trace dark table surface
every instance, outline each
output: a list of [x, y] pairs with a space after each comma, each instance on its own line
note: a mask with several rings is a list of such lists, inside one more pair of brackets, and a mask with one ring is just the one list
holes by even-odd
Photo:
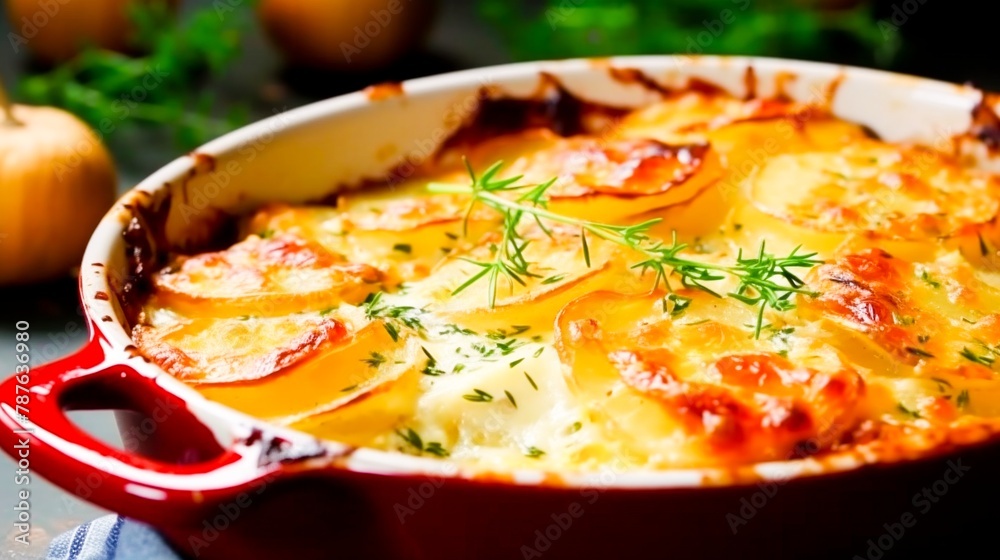
[[[257, 32], [247, 37], [244, 54], [240, 62], [214, 86], [223, 97], [250, 99], [257, 115], [269, 115], [274, 108], [292, 107], [389, 79], [399, 79], [509, 61], [504, 49], [492, 32], [473, 15], [473, 1], [453, 0], [444, 3], [425, 50], [414, 54], [388, 70], [375, 75], [353, 76], [296, 71], [285, 68]], [[87, 335], [76, 297], [75, 280], [68, 279], [47, 284], [0, 290], [0, 375], [6, 375], [14, 369], [15, 322], [29, 321], [33, 358], [38, 365], [68, 354], [83, 344]], [[18, 487], [13, 484], [15, 465], [5, 454], [0, 454], [0, 526], [4, 528], [0, 556], [8, 558], [39, 558], [53, 536], [87, 520], [106, 513], [35, 476], [30, 482], [33, 543], [29, 548], [13, 542], [14, 503]], [[120, 192], [124, 192], [140, 179], [180, 154], [161, 134], [123, 130], [107, 138], [120, 172]], [[956, 81], [971, 80], [982, 86], [999, 87], [1000, 82], [991, 62], [976, 59], [977, 54], [956, 59], [949, 55], [948, 47], [961, 51], [960, 34], [952, 39], [938, 34], [932, 57], [911, 56], [901, 62], [901, 69]], [[120, 442], [111, 412], [86, 412], [73, 415], [83, 427], [106, 441]], [[12, 57], [7, 51], [0, 60], [0, 72], [12, 84], [26, 63], [24, 56]], [[930, 4], [920, 15], [929, 22], [936, 17]], [[7, 37], [6, 21], [0, 22], [0, 36]], [[915, 17], [910, 29], [928, 24]], [[966, 34], [975, 20], [964, 19]], [[210, 4], [207, 0], [184, 4]], [[974, 41], [972, 32], [965, 41]]]

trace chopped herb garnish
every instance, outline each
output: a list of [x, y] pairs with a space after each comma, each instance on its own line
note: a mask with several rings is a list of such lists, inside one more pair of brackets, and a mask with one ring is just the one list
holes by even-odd
[[475, 351], [484, 357], [489, 357], [493, 355], [496, 351], [496, 349], [487, 347], [485, 344], [479, 343], [473, 343], [470, 347]]
[[565, 274], [558, 274], [547, 277], [540, 282], [546, 285], [556, 283], [561, 281], [565, 278]]
[[502, 340], [507, 338], [507, 332], [503, 329], [498, 329], [494, 330], [487, 330], [486, 337], [492, 340]]
[[394, 342], [398, 342], [399, 338], [399, 332], [397, 327], [393, 324], [389, 322], [383, 322], [383, 326], [386, 331]]
[[533, 354], [533, 358], [537, 358], [544, 352], [545, 348], [544, 346], [540, 346]]
[[[692, 298], [681, 296], [675, 293], [669, 293], [663, 300], [663, 312], [665, 313], [669, 312], [671, 317], [680, 317], [690, 305], [692, 301]], [[668, 307], [668, 301], [670, 304]]]
[[930, 338], [930, 335], [918, 335], [917, 339], [919, 343], [924, 344], [922, 343], [926, 343]]
[[409, 306], [395, 306], [383, 304], [382, 299], [383, 291], [368, 295], [364, 303], [366, 318], [370, 320], [381, 319], [385, 329], [394, 342], [398, 342], [400, 335], [400, 326], [422, 333], [423, 327], [420, 317], [424, 310]]
[[543, 339], [542, 335], [534, 335], [530, 338], [532, 342], [539, 343], [543, 341]]
[[464, 370], [466, 366], [464, 365], [466, 364], [458, 363], [453, 368], [452, 372], [454, 373], [458, 373]]
[[[690, 245], [678, 242], [676, 232], [669, 244], [651, 237], [648, 232], [662, 220], [654, 219], [630, 225], [618, 225], [590, 221], [554, 212], [548, 208], [547, 190], [555, 183], [556, 177], [540, 184], [520, 185], [521, 176], [503, 179], [497, 178], [503, 163], [497, 162], [479, 176], [466, 161], [470, 185], [434, 183], [428, 185], [429, 192], [472, 195], [465, 221], [478, 203], [499, 212], [503, 218], [503, 235], [491, 261], [467, 261], [480, 268], [452, 292], [456, 294], [483, 279], [488, 283], [487, 297], [490, 308], [495, 307], [498, 287], [501, 279], [511, 286], [515, 284], [527, 285], [526, 278], [541, 278], [523, 252], [530, 242], [520, 234], [518, 227], [526, 216], [533, 218], [545, 232], [550, 233], [542, 223], [543, 219], [579, 228], [584, 261], [588, 267], [592, 264], [587, 234], [628, 248], [646, 258], [632, 267], [654, 273], [653, 289], [663, 285], [671, 292], [670, 276], [678, 276], [683, 287], [701, 290], [718, 297], [724, 297], [705, 284], [733, 277], [739, 281], [734, 291], [724, 295], [752, 306], [759, 306], [754, 337], [758, 337], [766, 308], [784, 312], [796, 307], [790, 296], [797, 294], [816, 296], [793, 270], [798, 268], [807, 269], [821, 263], [814, 253], [799, 253], [798, 247], [782, 258], [767, 253], [764, 241], [754, 255], [745, 257], [741, 248], [734, 264], [727, 265], [693, 260], [681, 255]], [[503, 196], [511, 192], [518, 196]]]
[[446, 235], [449, 239], [456, 240], [460, 238], [457, 234], [450, 232], [445, 232], [445, 237]]
[[474, 394], [467, 394], [462, 397], [466, 400], [474, 402], [490, 402], [494, 399], [492, 395], [480, 389], [474, 389]]
[[899, 315], [895, 312], [892, 312], [893, 321], [896, 325], [905, 326], [909, 326], [915, 324], [915, 318], [908, 316]]
[[921, 418], [919, 412], [909, 409], [901, 402], [897, 404], [898, 411], [913, 418], [917, 419]]
[[964, 347], [960, 354], [963, 357], [975, 363], [989, 367], [993, 365], [996, 359], [994, 356], [987, 354], [977, 354], [967, 347]]
[[965, 409], [969, 404], [970, 399], [968, 390], [963, 389], [959, 394], [956, 400], [956, 407], [960, 409]]
[[941, 282], [936, 280], [932, 278], [926, 270], [921, 273], [921, 279], [926, 283], [932, 287], [936, 289], [942, 286]]
[[944, 379], [933, 377], [929, 378], [934, 381], [938, 384], [938, 388], [941, 393], [946, 392], [946, 388], [950, 388], [952, 386], [951, 383]]
[[408, 254], [412, 253], [412, 246], [409, 244], [402, 243], [398, 243], [393, 246], [393, 250], [396, 251]]
[[537, 391], [538, 390], [538, 386], [537, 385], [531, 376], [526, 372], [524, 372], [524, 374], [527, 379], [533, 388], [533, 389]]
[[381, 354], [377, 352], [371, 352], [369, 358], [361, 360], [372, 368], [376, 368], [387, 361], [386, 357]]
[[981, 256], [988, 256], [989, 252], [988, 246], [983, 238], [981, 233], [978, 233], [979, 249], [980, 247]]
[[348, 392], [353, 390], [357, 388], [359, 386], [356, 384], [354, 385], [348, 386], [341, 389], [340, 392]]
[[421, 371], [422, 374], [432, 376], [439, 376], [445, 373], [443, 370], [437, 368], [429, 362], [427, 364]]
[[525, 456], [532, 458], [538, 458], [545, 454], [546, 452], [536, 447], [532, 446], [525, 451]]
[[570, 433], [575, 433], [582, 429], [582, 423], [578, 421], [572, 424]]
[[518, 348], [527, 344], [526, 342], [513, 340], [509, 340], [504, 342], [497, 342], [496, 346], [500, 353], [505, 356], [508, 355]]
[[514, 407], [515, 408], [517, 408], [517, 404], [515, 399], [514, 397], [509, 391], [505, 390], [504, 392], [508, 400]]
[[437, 368], [437, 359], [423, 346], [420, 348], [427, 358], [427, 362], [425, 366], [420, 372], [426, 375], [437, 376], [446, 373], [442, 370]]
[[516, 336], [530, 330], [531, 326], [519, 325], [512, 325], [510, 331], [503, 329], [488, 330], [486, 336], [488, 338], [492, 340], [503, 340], [510, 337]]
[[275, 234], [275, 230], [268, 228], [259, 232], [258, 235], [260, 238], [265, 239], [271, 238]]
[[764, 329], [771, 333], [768, 339], [774, 340], [778, 343], [788, 346], [789, 342], [789, 338], [791, 334], [795, 332], [795, 328], [790, 326], [779, 328], [769, 325]]
[[520, 363], [524, 361], [524, 358], [520, 358], [510, 362], [509, 367], [513, 368], [520, 364]]
[[440, 457], [445, 457], [449, 456], [449, 452], [442, 446], [440, 442], [427, 442], [425, 445], [421, 437], [412, 428], [407, 428], [405, 432], [396, 429], [396, 434], [400, 436], [403, 440], [419, 452], [425, 452]]
[[461, 327], [456, 324], [450, 323], [445, 325], [444, 330], [440, 331], [439, 334], [443, 335], [452, 333], [466, 335], [474, 335], [477, 333], [470, 329]]
[[408, 443], [419, 451], [423, 451], [423, 442], [421, 437], [411, 428], [407, 428], [405, 432], [397, 430], [396, 433]]
[[439, 442], [429, 442], [425, 447], [423, 451], [430, 454], [440, 457], [449, 457], [449, 452], [445, 449], [442, 446]]
[[734, 222], [733, 227], [735, 231], [739, 231], [743, 228], [743, 224], [739, 223], [735, 223]]
[[922, 357], [927, 358], [934, 358], [934, 355], [926, 351], [919, 348], [913, 347], [905, 347], [906, 351], [911, 354]]

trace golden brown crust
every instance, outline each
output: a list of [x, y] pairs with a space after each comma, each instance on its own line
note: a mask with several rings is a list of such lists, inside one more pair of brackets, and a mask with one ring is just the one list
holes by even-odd
[[[553, 98], [504, 104], [515, 124], [487, 106], [473, 117], [483, 129], [460, 132], [413, 173], [393, 177], [392, 185], [343, 192], [332, 205], [267, 205], [243, 221], [238, 242], [227, 249], [178, 258], [152, 276], [153, 290], [133, 335], [141, 351], [176, 376], [226, 404], [327, 437], [425, 456], [449, 456], [492, 472], [515, 468], [592, 469], [623, 462], [626, 468], [746, 467], [760, 462], [813, 457], [821, 466], [848, 455], [862, 462], [904, 460], [996, 436], [1000, 409], [1000, 180], [952, 154], [874, 139], [863, 127], [833, 118], [826, 100], [804, 105], [786, 97], [737, 99], [709, 87], [667, 89], [639, 72], [618, 69], [612, 77], [660, 93], [664, 100], [644, 109], [593, 111], [548, 77], [541, 85]], [[480, 176], [497, 161], [505, 162], [494, 179], [517, 177], [527, 186], [553, 181], [537, 208], [566, 217], [569, 224], [523, 217], [514, 236], [504, 235], [504, 214], [460, 190], [472, 182], [463, 160]], [[760, 307], [759, 289], [740, 284], [742, 265], [760, 250], [777, 256], [815, 252], [818, 262], [768, 278], [800, 288], [776, 304]], [[678, 254], [706, 268], [708, 293], [667, 266], [662, 279], [640, 264], [675, 239], [688, 245]], [[616, 228], [649, 219], [662, 220], [635, 238], [615, 239]], [[516, 237], [516, 274], [485, 275], [509, 253]], [[979, 107], [975, 134], [989, 138], [994, 119]], [[517, 202], [525, 191], [500, 189], [492, 194]], [[747, 73], [747, 92], [756, 92], [756, 75]], [[603, 230], [585, 229], [587, 220], [609, 225]]]
[[273, 324], [262, 324], [260, 320], [193, 320], [175, 325], [169, 328], [157, 328], [144, 325], [135, 326], [133, 338], [144, 354], [176, 377], [192, 383], [227, 383], [253, 381], [279, 372], [326, 349], [343, 343], [349, 339], [348, 329], [342, 322], [332, 318], [312, 321], [269, 321]]

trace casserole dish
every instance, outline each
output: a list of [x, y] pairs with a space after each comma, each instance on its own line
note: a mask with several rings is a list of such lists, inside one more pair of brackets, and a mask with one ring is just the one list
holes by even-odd
[[[519, 558], [797, 557], [850, 556], [877, 558], [903, 550], [956, 552], [981, 546], [986, 520], [977, 514], [976, 501], [997, 497], [997, 450], [990, 435], [969, 444], [948, 438], [918, 459], [889, 461], [848, 453], [739, 467], [634, 471], [608, 465], [598, 471], [555, 473], [527, 468], [492, 477], [455, 463], [349, 446], [273, 425], [213, 402], [164, 372], [140, 353], [129, 332], [138, 296], [159, 250], [204, 246], [224, 216], [272, 202], [298, 203], [324, 198], [339, 184], [355, 184], [392, 173], [405, 176], [438, 148], [487, 97], [531, 98], [545, 80], [554, 79], [578, 98], [599, 106], [632, 107], [652, 103], [668, 86], [695, 80], [747, 97], [825, 98], [836, 116], [863, 124], [884, 140], [934, 142], [969, 133], [982, 157], [997, 143], [997, 123], [988, 98], [976, 89], [866, 70], [780, 60], [703, 57], [638, 57], [510, 65], [381, 86], [281, 114], [226, 136], [163, 168], [126, 195], [99, 225], [85, 255], [81, 273], [81, 296], [92, 328], [91, 343], [77, 355], [7, 380], [2, 387], [3, 440], [9, 453], [30, 428], [31, 469], [82, 498], [157, 526], [179, 550], [198, 558]], [[118, 409], [126, 450], [116, 450], [87, 436], [69, 422], [62, 411], [74, 408]]]

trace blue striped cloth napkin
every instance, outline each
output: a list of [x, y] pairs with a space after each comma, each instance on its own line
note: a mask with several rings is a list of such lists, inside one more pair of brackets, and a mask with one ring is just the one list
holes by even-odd
[[108, 515], [82, 525], [55, 538], [48, 549], [47, 560], [180, 560], [155, 530], [144, 524], [115, 515]]

